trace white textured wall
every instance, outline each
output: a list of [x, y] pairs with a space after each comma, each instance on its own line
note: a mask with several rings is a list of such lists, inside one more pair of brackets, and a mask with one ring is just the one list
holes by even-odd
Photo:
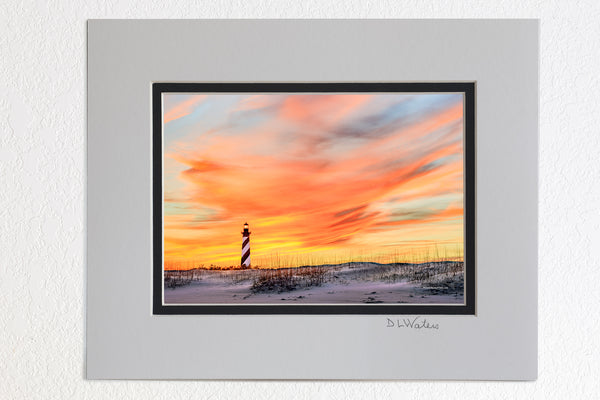
[[[307, 1], [141, 1], [31, 1], [3, 0], [0, 7], [0, 399], [69, 398], [81, 399], [220, 398], [378, 399], [425, 398], [467, 399], [528, 398], [542, 399], [593, 398], [600, 395], [600, 335], [598, 311], [600, 304], [600, 157], [600, 4], [596, 1], [555, 1], [501, 0], [490, 2], [449, 0], [443, 1], [373, 1], [369, 0]], [[84, 257], [86, 18], [541, 18], [540, 168], [539, 307], [539, 381], [527, 383], [445, 382], [105, 382], [84, 380]]]

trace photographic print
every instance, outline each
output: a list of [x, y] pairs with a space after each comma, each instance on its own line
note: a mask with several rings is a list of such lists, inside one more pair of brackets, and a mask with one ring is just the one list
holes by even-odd
[[154, 313], [415, 313], [472, 314], [474, 309], [474, 208], [473, 199], [474, 83], [372, 84], [209, 84], [155, 83], [153, 89], [154, 147]]

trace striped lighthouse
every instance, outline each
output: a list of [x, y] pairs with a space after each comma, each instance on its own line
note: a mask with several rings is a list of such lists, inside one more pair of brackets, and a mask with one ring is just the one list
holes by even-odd
[[250, 252], [250, 247], [249, 238], [250, 234], [248, 226], [248, 223], [244, 223], [244, 228], [242, 232], [243, 237], [242, 248], [241, 267], [244, 269], [251, 267]]

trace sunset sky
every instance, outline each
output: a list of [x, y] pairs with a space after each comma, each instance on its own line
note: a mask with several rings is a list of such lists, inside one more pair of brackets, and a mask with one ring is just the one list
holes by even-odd
[[364, 260], [377, 262], [410, 261], [446, 257], [463, 257], [463, 93], [349, 94], [187, 94], [163, 94], [164, 168], [164, 246], [165, 268], [187, 268], [200, 265], [240, 266], [243, 222], [249, 222], [253, 266], [272, 267]]

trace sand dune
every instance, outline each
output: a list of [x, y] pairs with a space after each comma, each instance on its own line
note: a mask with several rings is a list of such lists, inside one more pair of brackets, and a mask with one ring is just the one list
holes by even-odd
[[194, 279], [180, 282], [181, 286], [173, 285], [168, 272], [165, 280], [164, 299], [165, 304], [359, 304], [395, 304], [399, 303], [418, 304], [462, 304], [464, 300], [464, 278], [463, 263], [443, 261], [418, 264], [384, 264], [359, 262], [334, 265], [325, 265], [273, 270], [194, 270]]

